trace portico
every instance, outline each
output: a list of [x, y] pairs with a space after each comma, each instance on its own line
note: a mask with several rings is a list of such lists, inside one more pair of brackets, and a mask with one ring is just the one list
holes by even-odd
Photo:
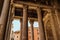
[[[1, 31], [4, 31], [0, 33], [1, 35], [0, 38], [1, 40], [3, 40], [4, 37], [4, 40], [9, 40], [10, 30], [11, 30], [11, 27], [10, 26], [11, 26], [11, 23], [13, 19], [17, 18], [16, 19], [20, 19], [21, 22], [20, 26], [21, 25], [21, 34], [20, 35], [21, 35], [21, 38], [20, 38], [21, 40], [28, 40], [28, 19], [31, 25], [31, 40], [34, 40], [33, 22], [34, 23], [34, 21], [38, 21], [38, 25], [39, 25], [39, 40], [49, 40], [49, 39], [52, 39], [52, 40], [59, 40], [58, 35], [59, 35], [59, 31], [58, 31], [58, 28], [60, 25], [59, 25], [60, 23], [59, 23], [58, 12], [57, 9], [60, 9], [59, 7], [56, 7], [57, 6], [52, 4], [54, 6], [42, 5], [41, 4], [32, 3], [33, 2], [15, 1], [13, 0], [11, 1], [11, 3], [10, 3], [10, 7], [9, 7], [10, 9], [8, 9], [8, 6], [9, 6], [9, 1], [7, 1], [6, 0], [4, 1], [4, 6], [3, 6], [2, 12], [1, 12], [1, 19], [0, 19], [0, 23], [1, 25], [0, 26], [4, 29], [1, 29]], [[52, 36], [50, 37], [49, 35], [51, 34], [48, 34], [47, 30], [50, 31]], [[8, 10], [9, 10], [9, 14], [7, 14], [8, 13]], [[47, 28], [50, 27], [48, 30]], [[6, 25], [5, 23], [7, 23]], [[8, 18], [7, 18], [8, 15]], [[6, 5], [6, 4], [8, 4]], [[7, 19], [9, 19], [7, 20]], [[55, 22], [57, 22], [55, 23]], [[51, 25], [49, 26], [49, 25]], [[5, 26], [7, 26], [5, 27]], [[6, 33], [4, 34], [4, 33]], [[55, 17], [56, 17], [56, 18]], [[47, 26], [48, 26], [48, 27]], [[58, 27], [57, 27], [58, 26]], [[52, 37], [52, 38], [51, 37]]]

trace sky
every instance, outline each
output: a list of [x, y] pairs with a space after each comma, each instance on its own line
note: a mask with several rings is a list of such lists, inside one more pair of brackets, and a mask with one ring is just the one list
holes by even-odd
[[[12, 23], [13, 25], [13, 26], [12, 30], [15, 31], [19, 31], [20, 29], [20, 20], [18, 19], [14, 19]], [[33, 26], [36, 27], [38, 27], [38, 22], [34, 22]], [[28, 20], [28, 27], [30, 27], [30, 24]]]

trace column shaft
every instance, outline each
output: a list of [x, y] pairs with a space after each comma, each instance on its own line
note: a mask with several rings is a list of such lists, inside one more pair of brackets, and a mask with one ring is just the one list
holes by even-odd
[[57, 28], [57, 34], [58, 38], [57, 36], [58, 40], [60, 40], [60, 35], [59, 37], [60, 33], [60, 30], [59, 32], [60, 28], [60, 22], [58, 14], [59, 15], [60, 15], [58, 11], [58, 9], [55, 9], [56, 20], [58, 20], [56, 22], [58, 27]]
[[34, 29], [33, 25], [34, 21], [32, 20], [30, 20], [31, 28], [31, 40], [34, 40]]
[[12, 16], [12, 7], [10, 6], [8, 17], [6, 29], [5, 35], [5, 39], [3, 40], [9, 40], [10, 38], [10, 33], [11, 29], [12, 19], [13, 14]]
[[52, 10], [50, 14], [50, 16], [51, 20], [50, 20], [52, 28], [51, 26], [52, 30], [52, 34], [53, 33], [54, 40], [58, 40], [57, 37], [55, 26], [55, 25], [54, 21], [55, 23], [54, 19], [55, 20], [53, 16], [54, 16], [54, 12], [56, 11]]
[[[54, 5], [53, 9], [55, 10], [55, 14], [56, 18], [55, 16], [56, 20], [56, 26], [57, 24], [55, 31], [56, 29], [57, 39], [58, 40], [60, 40], [60, 33], [59, 32], [60, 28], [59, 30], [60, 25], [60, 21], [58, 16], [60, 13], [58, 15], [58, 10], [60, 10], [56, 7], [59, 7], [58, 2], [57, 0], [54, 0], [54, 4], [53, 7]], [[58, 27], [57, 28], [57, 26], [58, 26]]]
[[23, 25], [22, 36], [22, 40], [28, 40], [28, 17], [27, 10], [27, 6], [24, 5], [23, 10]]
[[24, 20], [20, 19], [20, 40], [22, 40], [22, 24], [23, 22], [22, 21]]
[[10, 40], [10, 35], [11, 29], [12, 21], [10, 21], [8, 28], [6, 39], [9, 40]]
[[42, 20], [41, 11], [39, 7], [37, 9], [38, 20], [39, 26], [39, 40], [45, 40], [44, 36], [43, 27], [42, 21], [44, 20]]
[[45, 34], [46, 40], [48, 40], [47, 31], [46, 32], [47, 28], [46, 30], [47, 24], [46, 26], [47, 22], [44, 22]]
[[1, 14], [0, 21], [1, 26], [0, 33], [0, 40], [3, 40], [4, 38], [5, 33], [3, 32], [5, 32], [5, 28], [7, 19], [8, 10], [10, 9], [8, 9], [9, 5], [9, 1], [11, 0], [4, 0], [4, 2]]

